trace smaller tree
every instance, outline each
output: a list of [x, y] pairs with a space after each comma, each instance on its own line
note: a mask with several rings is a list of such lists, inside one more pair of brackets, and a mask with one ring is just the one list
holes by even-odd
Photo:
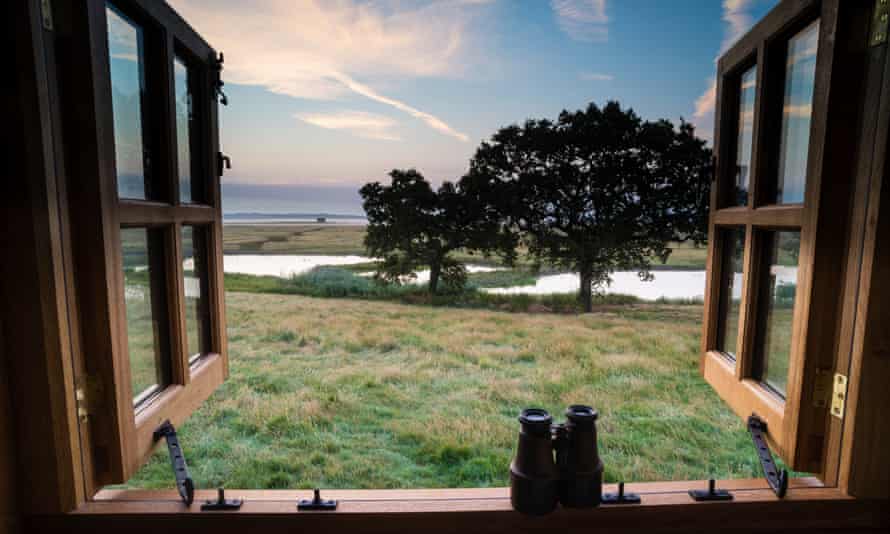
[[391, 184], [387, 186], [375, 181], [360, 188], [364, 209], [369, 222], [364, 242], [369, 254], [383, 259], [377, 271], [377, 278], [398, 284], [406, 277], [414, 277], [419, 268], [426, 266], [431, 270], [428, 287], [431, 294], [435, 294], [442, 283], [450, 289], [461, 289], [466, 281], [466, 267], [449, 255], [460, 248], [471, 251], [507, 250], [511, 248], [497, 242], [501, 239], [513, 239], [511, 235], [500, 230], [500, 223], [484, 210], [480, 202], [465, 195], [459, 187], [450, 182], [444, 182], [436, 191], [417, 170], [412, 169], [390, 171]]

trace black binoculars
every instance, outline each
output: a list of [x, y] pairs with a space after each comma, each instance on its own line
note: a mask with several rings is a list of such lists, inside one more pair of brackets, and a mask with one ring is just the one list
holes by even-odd
[[511, 502], [514, 509], [520, 512], [533, 515], [541, 515], [553, 511], [559, 503], [566, 507], [579, 508], [594, 507], [600, 504], [601, 496], [603, 465], [598, 454], [596, 427], [597, 412], [589, 406], [573, 405], [566, 410], [566, 423], [554, 425], [552, 416], [544, 409], [532, 408], [523, 410], [519, 418], [521, 425], [517, 453], [510, 467], [511, 477]]

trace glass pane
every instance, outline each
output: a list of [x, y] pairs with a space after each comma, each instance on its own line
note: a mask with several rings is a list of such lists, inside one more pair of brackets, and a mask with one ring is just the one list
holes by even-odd
[[790, 232], [784, 231], [768, 233], [766, 238], [762, 269], [767, 278], [761, 281], [762, 315], [760, 349], [760, 379], [772, 388], [784, 396], [786, 387], [791, 346], [792, 323], [796, 293], [800, 239], [800, 232]]
[[753, 124], [755, 109], [756, 87], [756, 65], [743, 73], [740, 80], [738, 131], [736, 151], [736, 164], [734, 185], [729, 203], [732, 206], [740, 206], [747, 205], [748, 201], [749, 180], [753, 141]]
[[114, 136], [115, 144], [115, 158], [119, 198], [149, 199], [148, 183], [147, 154], [143, 137], [143, 101], [145, 93], [143, 43], [143, 29], [136, 25], [110, 5], [106, 9], [108, 28], [109, 63], [111, 82]]
[[788, 44], [785, 79], [785, 93], [782, 118], [780, 153], [775, 200], [779, 203], [801, 203], [804, 199], [809, 142], [819, 29], [819, 22], [816, 21], [790, 39]]
[[183, 61], [177, 57], [174, 61], [175, 109], [177, 149], [177, 155], [179, 178], [179, 188], [180, 202], [189, 203], [194, 201], [192, 193], [190, 145], [191, 141], [192, 107], [192, 95], [190, 90], [188, 69]]
[[723, 253], [723, 264], [721, 272], [720, 309], [720, 322], [718, 326], [718, 349], [735, 359], [737, 350], [737, 343], [739, 327], [739, 312], [742, 292], [743, 274], [743, 261], [745, 241], [745, 228], [722, 230]]
[[164, 338], [158, 318], [163, 316], [163, 266], [157, 263], [159, 259], [155, 253], [162, 245], [161, 236], [143, 228], [129, 228], [121, 230], [121, 243], [122, 249], [127, 332], [127, 345], [129, 356], [132, 388], [135, 404], [148, 397], [161, 386], [167, 385], [165, 364], [161, 356], [160, 343]]
[[185, 226], [182, 229], [182, 240], [184, 283], [186, 318], [187, 349], [190, 356], [189, 361], [193, 362], [202, 354], [209, 352], [207, 341], [208, 324], [207, 277], [204, 233], [203, 229]]

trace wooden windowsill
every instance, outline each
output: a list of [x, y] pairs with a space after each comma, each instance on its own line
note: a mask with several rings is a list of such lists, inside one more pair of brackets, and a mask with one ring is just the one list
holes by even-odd
[[[512, 511], [508, 488], [392, 490], [322, 490], [322, 497], [337, 499], [340, 503], [336, 512], [297, 512], [296, 499], [312, 497], [309, 490], [226, 490], [227, 498], [244, 498], [242, 509], [232, 512], [200, 512], [201, 502], [217, 497], [214, 490], [199, 490], [191, 507], [185, 507], [174, 490], [104, 490], [70, 514], [28, 517], [29, 526], [40, 532], [92, 532], [126, 529], [127, 533], [211, 531], [215, 533], [261, 531], [268, 534], [298, 531], [347, 532], [510, 532], [519, 530], [572, 531], [642, 529], [648, 532], [681, 527], [708, 532], [734, 525], [747, 529], [819, 528], [841, 526], [850, 529], [888, 526], [887, 501], [861, 501], [845, 495], [835, 488], [826, 488], [815, 478], [792, 479], [787, 496], [779, 501], [763, 479], [726, 480], [718, 482], [717, 487], [732, 490], [734, 501], [697, 503], [686, 493], [690, 488], [706, 488], [706, 481], [628, 483], [625, 491], [639, 493], [643, 502], [638, 505], [615, 505], [579, 510], [560, 509], [544, 517], [529, 517]], [[616, 491], [615, 485], [606, 484], [603, 491]]]

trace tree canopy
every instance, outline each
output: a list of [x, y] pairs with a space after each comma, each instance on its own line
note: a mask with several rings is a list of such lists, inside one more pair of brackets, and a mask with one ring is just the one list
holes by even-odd
[[429, 289], [432, 294], [438, 291], [440, 280], [449, 288], [462, 288], [466, 280], [466, 267], [449, 255], [456, 250], [482, 251], [497, 250], [503, 251], [508, 261], [512, 258], [514, 246], [509, 243], [513, 236], [503, 231], [496, 217], [497, 213], [466, 194], [457, 185], [445, 181], [436, 191], [416, 169], [390, 171], [391, 184], [387, 185], [376, 182], [366, 184], [360, 191], [368, 221], [365, 245], [370, 255], [383, 258], [376, 276], [386, 281], [399, 283], [407, 276], [414, 276], [417, 270], [425, 266], [430, 269]]
[[502, 128], [479, 147], [472, 160], [469, 173], [461, 181], [461, 190], [484, 206], [484, 210], [522, 238], [534, 259], [580, 273], [580, 298], [586, 310], [591, 308], [591, 292], [609, 283], [615, 270], [637, 270], [642, 279], [651, 278], [650, 268], [653, 257], [665, 262], [670, 253], [669, 242], [688, 240], [703, 241], [707, 233], [706, 224], [711, 153], [689, 123], [682, 122], [677, 129], [670, 121], [643, 121], [630, 109], [624, 110], [614, 101], [601, 108], [592, 103], [586, 109], [573, 112], [563, 111], [556, 121], [541, 119]]

